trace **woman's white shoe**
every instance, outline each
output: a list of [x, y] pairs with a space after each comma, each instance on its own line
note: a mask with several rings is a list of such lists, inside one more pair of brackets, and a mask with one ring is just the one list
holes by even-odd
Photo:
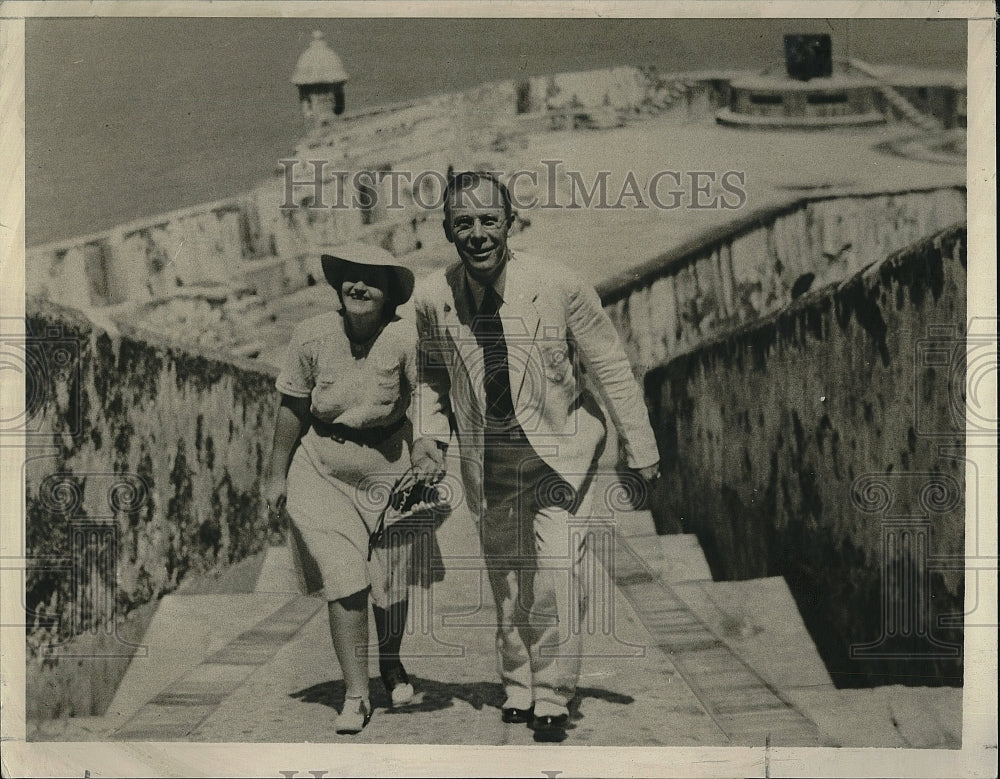
[[415, 692], [412, 684], [407, 682], [396, 684], [393, 688], [391, 694], [391, 701], [393, 706], [398, 706], [410, 703], [414, 699]]
[[335, 723], [335, 731], [339, 734], [355, 734], [360, 732], [370, 720], [372, 713], [369, 701], [359, 697], [348, 696], [345, 700], [344, 706]]

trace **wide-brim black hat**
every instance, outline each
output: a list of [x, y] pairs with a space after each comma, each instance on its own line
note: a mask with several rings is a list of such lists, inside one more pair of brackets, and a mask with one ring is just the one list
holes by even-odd
[[363, 265], [389, 268], [392, 272], [393, 288], [390, 293], [396, 305], [401, 305], [409, 300], [413, 292], [415, 280], [413, 272], [401, 264], [393, 254], [378, 246], [361, 243], [351, 243], [336, 246], [324, 247], [320, 252], [323, 272], [329, 284], [335, 289], [339, 290], [348, 264]]

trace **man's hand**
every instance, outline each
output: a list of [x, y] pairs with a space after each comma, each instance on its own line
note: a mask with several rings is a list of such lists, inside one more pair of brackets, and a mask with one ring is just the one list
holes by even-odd
[[411, 459], [416, 477], [426, 483], [433, 484], [439, 482], [444, 478], [446, 472], [445, 463], [445, 452], [435, 439], [425, 437], [415, 441], [412, 448]]
[[660, 476], [660, 472], [659, 463], [658, 463], [638, 469], [635, 469], [635, 473], [642, 478], [647, 485], [653, 486]]

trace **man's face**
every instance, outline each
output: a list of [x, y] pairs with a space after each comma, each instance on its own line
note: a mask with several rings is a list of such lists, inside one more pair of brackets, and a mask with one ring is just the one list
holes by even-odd
[[508, 259], [507, 239], [511, 221], [506, 214], [499, 192], [491, 181], [480, 181], [476, 186], [460, 190], [455, 193], [451, 205], [450, 218], [445, 225], [446, 236], [455, 246], [460, 257], [470, 276], [481, 283], [490, 283], [500, 274]]

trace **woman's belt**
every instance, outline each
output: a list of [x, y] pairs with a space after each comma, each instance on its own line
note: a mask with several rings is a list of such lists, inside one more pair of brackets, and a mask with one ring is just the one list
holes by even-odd
[[405, 416], [395, 422], [388, 425], [357, 428], [335, 423], [327, 423], [317, 419], [313, 418], [313, 427], [318, 435], [330, 438], [339, 442], [352, 442], [360, 445], [371, 446], [382, 442], [396, 435], [403, 427], [407, 420]]

